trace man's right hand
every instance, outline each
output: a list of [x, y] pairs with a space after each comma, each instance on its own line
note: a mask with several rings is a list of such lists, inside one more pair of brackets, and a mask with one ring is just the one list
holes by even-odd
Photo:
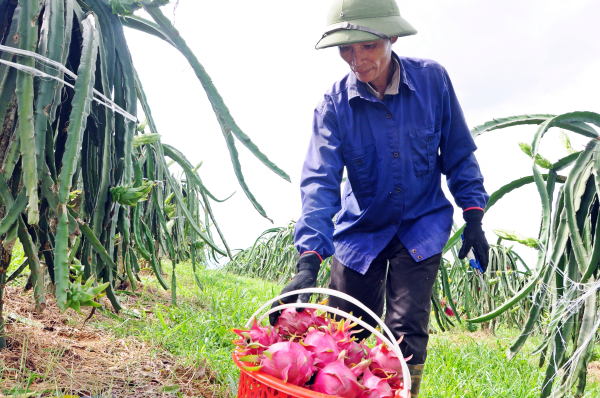
[[[321, 257], [317, 254], [313, 252], [307, 252], [301, 256], [297, 264], [297, 273], [290, 283], [282, 289], [281, 294], [296, 290], [313, 287], [316, 287], [317, 278], [321, 263]], [[308, 293], [304, 293], [304, 294], [288, 296], [280, 300], [282, 303], [287, 304], [297, 302], [308, 303], [312, 294]], [[282, 311], [277, 311], [269, 315], [269, 320], [271, 325], [274, 327]], [[271, 308], [279, 306], [280, 302], [274, 302]], [[297, 311], [302, 311], [303, 309], [298, 308]]]

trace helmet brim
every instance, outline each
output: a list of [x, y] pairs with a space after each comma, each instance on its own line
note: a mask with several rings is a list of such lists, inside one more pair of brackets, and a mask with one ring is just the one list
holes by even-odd
[[[417, 30], [401, 16], [390, 16], [388, 17], [366, 18], [346, 21], [351, 24], [367, 27], [386, 34], [389, 37], [399, 37], [417, 34]], [[340, 30], [329, 34], [321, 38], [315, 47], [316, 49], [320, 49], [342, 45], [346, 45], [377, 40], [381, 39], [380, 37], [367, 32], [356, 30]]]

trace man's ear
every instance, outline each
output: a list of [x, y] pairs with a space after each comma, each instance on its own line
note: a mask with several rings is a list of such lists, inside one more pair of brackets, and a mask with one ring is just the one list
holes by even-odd
[[390, 38], [391, 43], [394, 44], [397, 42], [398, 38], [398, 36]]

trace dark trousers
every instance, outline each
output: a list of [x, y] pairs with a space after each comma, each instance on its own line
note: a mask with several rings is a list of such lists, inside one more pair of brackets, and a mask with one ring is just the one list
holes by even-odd
[[[441, 253], [418, 263], [411, 257], [408, 251], [395, 235], [392, 240], [380, 254], [374, 259], [365, 275], [344, 266], [334, 257], [331, 263], [331, 277], [330, 288], [348, 294], [361, 302], [379, 316], [383, 315], [384, 299], [386, 306], [385, 323], [397, 339], [404, 335], [400, 348], [405, 357], [414, 356], [406, 363], [413, 364], [424, 364], [426, 359], [426, 350], [429, 336], [428, 327], [431, 305], [431, 297], [434, 283], [441, 261]], [[339, 298], [331, 296], [328, 305], [342, 310], [362, 319], [372, 326], [376, 326], [376, 321], [359, 308]], [[372, 334], [365, 330], [355, 336], [359, 341]]]

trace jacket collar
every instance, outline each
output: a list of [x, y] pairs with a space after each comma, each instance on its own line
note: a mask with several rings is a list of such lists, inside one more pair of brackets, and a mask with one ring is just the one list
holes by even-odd
[[[372, 101], [380, 101], [372, 93], [367, 90], [366, 84], [358, 80], [353, 72], [350, 72], [347, 82], [348, 92], [348, 100], [358, 97]], [[412, 81], [412, 80], [403, 63], [403, 60], [394, 52], [392, 52], [392, 56], [397, 60], [400, 67], [400, 84], [404, 84], [412, 91], [416, 91]]]

